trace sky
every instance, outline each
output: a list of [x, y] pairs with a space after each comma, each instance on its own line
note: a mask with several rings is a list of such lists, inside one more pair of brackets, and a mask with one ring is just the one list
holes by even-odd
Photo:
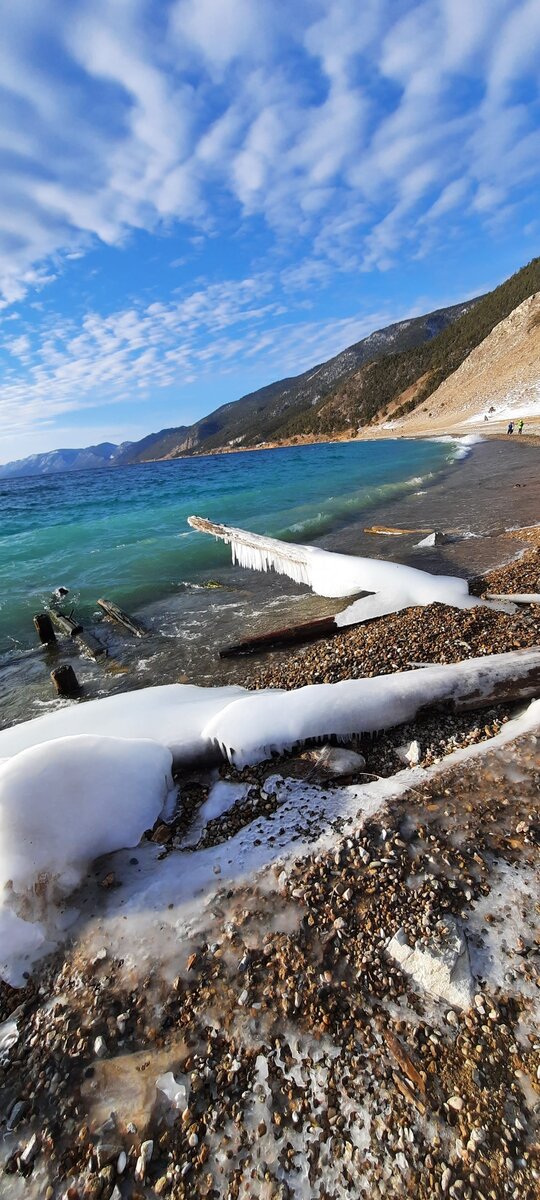
[[136, 439], [163, 427], [186, 424], [257, 387], [308, 368], [386, 324], [479, 294], [492, 287], [540, 252], [540, 0], [173, 0], [18, 0], [3, 11], [0, 55], [0, 462], [59, 447]]

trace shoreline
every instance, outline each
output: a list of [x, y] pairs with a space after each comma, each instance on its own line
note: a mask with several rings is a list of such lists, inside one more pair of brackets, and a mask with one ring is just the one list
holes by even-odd
[[[322, 548], [387, 560], [395, 560], [435, 573], [472, 577], [506, 562], [518, 553], [518, 543], [504, 531], [511, 525], [530, 526], [540, 512], [540, 491], [535, 448], [494, 441], [477, 444], [467, 457], [450, 465], [415, 491], [370, 506], [350, 523], [314, 539]], [[224, 586], [212, 592], [202, 588], [175, 593], [136, 611], [149, 627], [152, 635], [142, 642], [124, 637], [107, 623], [99, 626], [100, 636], [106, 637], [110, 658], [105, 668], [79, 655], [76, 646], [64, 641], [61, 646], [62, 661], [70, 662], [83, 683], [86, 699], [178, 680], [207, 686], [230, 683], [243, 684], [251, 672], [250, 659], [217, 659], [218, 647], [291, 624], [334, 615], [346, 602], [325, 600], [281, 576], [255, 574], [229, 565], [218, 573]], [[31, 649], [12, 665], [5, 663], [0, 673], [0, 725], [8, 726], [52, 710], [58, 703], [51, 694], [49, 653]], [[459, 531], [444, 546], [418, 549], [419, 536], [388, 537], [363, 533], [366, 526], [374, 524], [408, 528], [428, 527]], [[271, 653], [270, 661], [286, 665], [290, 651], [280, 650]]]

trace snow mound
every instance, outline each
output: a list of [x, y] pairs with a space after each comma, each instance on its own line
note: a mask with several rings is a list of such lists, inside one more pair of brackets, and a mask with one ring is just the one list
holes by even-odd
[[170, 749], [178, 762], [205, 752], [199, 734], [205, 723], [228, 702], [245, 694], [245, 689], [235, 686], [219, 688], [207, 688], [181, 684], [169, 684], [111, 696], [81, 704], [77, 703], [0, 732], [0, 755], [7, 758], [31, 746], [65, 736], [87, 734], [128, 739], [149, 739]]
[[172, 790], [171, 751], [149, 740], [130, 741], [109, 737], [83, 735], [60, 738], [48, 745], [38, 745], [20, 752], [0, 767], [0, 976], [12, 982], [23, 969], [23, 961], [53, 936], [60, 900], [78, 886], [92, 860], [119, 848], [137, 845], [144, 831], [156, 821]]

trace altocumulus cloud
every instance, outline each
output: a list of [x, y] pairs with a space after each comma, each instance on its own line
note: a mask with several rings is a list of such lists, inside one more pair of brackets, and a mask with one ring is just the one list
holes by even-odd
[[[250, 298], [244, 282], [219, 285], [224, 295], [194, 290], [185, 304], [168, 302], [154, 312], [140, 301], [111, 318], [90, 312], [78, 330], [49, 321], [37, 341], [12, 344], [12, 364], [0, 394], [3, 427], [14, 427], [47, 400], [47, 417], [91, 401], [93, 388], [112, 400], [132, 387], [164, 387], [193, 377], [210, 361], [227, 368], [242, 353], [273, 361], [276, 317], [282, 321], [284, 298], [348, 271], [368, 272], [392, 266], [403, 255], [421, 255], [444, 231], [446, 222], [500, 220], [539, 179], [538, 66], [540, 59], [540, 5], [537, 0], [362, 0], [203, 0], [123, 0], [25, 0], [5, 13], [0, 51], [1, 105], [0, 302], [5, 308], [44, 287], [97, 244], [128, 247], [136, 231], [164, 234], [174, 228], [215, 237], [217, 264], [222, 221], [241, 231], [251, 219], [264, 223], [274, 263], [254, 264]], [[295, 362], [307, 324], [299, 316], [279, 334]], [[199, 347], [194, 326], [205, 328], [207, 304], [212, 305], [212, 340]], [[222, 332], [232, 321], [243, 328], [233, 339]], [[334, 341], [322, 321], [320, 345]], [[364, 318], [350, 318], [356, 331]]]

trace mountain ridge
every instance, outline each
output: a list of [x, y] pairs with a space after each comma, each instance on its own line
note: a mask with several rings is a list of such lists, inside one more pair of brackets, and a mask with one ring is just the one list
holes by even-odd
[[[0, 479], [56, 474], [65, 471], [123, 466], [194, 454], [215, 453], [217, 449], [250, 448], [261, 438], [269, 438], [274, 424], [279, 425], [282, 416], [286, 417], [298, 401], [304, 405], [317, 402], [363, 363], [376, 361], [398, 347], [409, 348], [431, 338], [478, 302], [478, 297], [392, 324], [375, 331], [326, 360], [315, 364], [297, 376], [290, 376], [273, 382], [219, 407], [189, 426], [172, 426], [150, 434], [135, 442], [107, 443], [71, 450], [55, 450], [0, 465]], [[246, 421], [252, 433], [246, 434]]]
[[0, 466], [0, 480], [70, 470], [118, 466], [304, 441], [325, 440], [371, 434], [388, 417], [397, 422], [425, 403], [474, 351], [524, 300], [540, 291], [540, 258], [535, 258], [490, 292], [470, 300], [383, 327], [301, 374], [275, 381], [215, 409], [191, 425], [172, 426], [150, 434], [136, 442], [105, 443], [75, 451], [55, 451]]

